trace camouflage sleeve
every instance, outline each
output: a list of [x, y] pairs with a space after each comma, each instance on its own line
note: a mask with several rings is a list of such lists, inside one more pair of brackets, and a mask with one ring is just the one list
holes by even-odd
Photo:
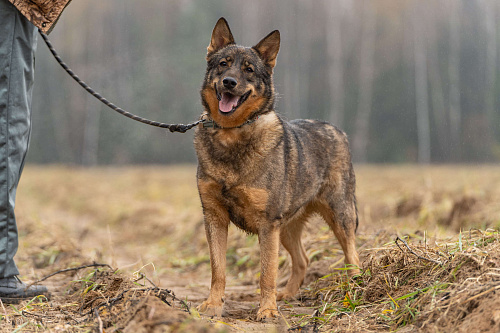
[[9, 0], [26, 18], [45, 33], [49, 33], [54, 27], [60, 16], [71, 0]]

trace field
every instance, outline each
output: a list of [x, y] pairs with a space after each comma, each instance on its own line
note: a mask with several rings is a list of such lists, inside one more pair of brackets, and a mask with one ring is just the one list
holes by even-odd
[[[16, 210], [20, 235], [20, 246], [16, 259], [24, 281], [33, 282], [46, 278], [42, 283], [50, 287], [50, 300], [40, 297], [14, 305], [0, 304], [0, 332], [263, 332], [408, 331], [441, 332], [500, 331], [500, 166], [355, 166], [360, 220], [357, 243], [362, 260], [362, 274], [350, 280], [346, 277], [342, 253], [336, 240], [319, 218], [309, 222], [304, 242], [311, 263], [300, 293], [294, 302], [279, 302], [280, 317], [264, 322], [254, 321], [258, 305], [259, 254], [258, 239], [231, 227], [228, 245], [228, 276], [224, 315], [220, 318], [208, 318], [199, 315], [194, 308], [208, 295], [210, 280], [209, 260], [201, 210], [195, 182], [195, 166], [78, 169], [59, 166], [29, 166], [25, 169], [18, 193]], [[279, 283], [283, 285], [290, 271], [289, 257], [281, 250]]]

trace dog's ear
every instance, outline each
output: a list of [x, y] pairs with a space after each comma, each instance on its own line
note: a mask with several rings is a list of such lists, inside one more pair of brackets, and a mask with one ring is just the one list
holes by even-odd
[[275, 30], [262, 39], [257, 45], [253, 47], [271, 70], [273, 69], [276, 63], [276, 59], [279, 51], [280, 45], [280, 34], [278, 30]]
[[234, 39], [228, 24], [225, 18], [221, 17], [217, 22], [213, 30], [210, 44], [207, 48], [207, 57], [213, 53], [226, 46], [231, 44], [235, 44]]

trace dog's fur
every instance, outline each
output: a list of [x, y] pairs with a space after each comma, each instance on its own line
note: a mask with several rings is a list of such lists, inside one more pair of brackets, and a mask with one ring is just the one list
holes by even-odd
[[[309, 260], [301, 242], [301, 232], [308, 217], [316, 213], [323, 217], [335, 234], [345, 254], [345, 263], [352, 266], [351, 275], [358, 272], [359, 259], [355, 247], [355, 233], [358, 223], [355, 196], [355, 179], [346, 134], [336, 127], [325, 122], [310, 120], [285, 121], [274, 110], [275, 93], [272, 78], [280, 43], [279, 31], [273, 31], [252, 48], [236, 45], [226, 20], [221, 17], [214, 28], [207, 55], [207, 69], [201, 92], [206, 119], [211, 121], [212, 126], [201, 125], [196, 129], [195, 146], [199, 162], [197, 176], [198, 187], [204, 213], [206, 236], [209, 244], [212, 274], [211, 289], [208, 299], [199, 306], [200, 312], [210, 315], [221, 315], [224, 300], [227, 234], [230, 222], [249, 233], [258, 234], [261, 251], [261, 299], [257, 320], [278, 315], [276, 300], [292, 298], [297, 292], [303, 281]], [[283, 291], [277, 294], [276, 285], [280, 242], [291, 255], [292, 273]]]

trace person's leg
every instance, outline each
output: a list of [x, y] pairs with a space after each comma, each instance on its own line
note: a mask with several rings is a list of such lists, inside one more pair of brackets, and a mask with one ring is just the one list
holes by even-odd
[[9, 3], [5, 0], [0, 0], [0, 43], [0, 277], [14, 276], [19, 274], [13, 258], [17, 251], [18, 241], [16, 222], [14, 212], [16, 190], [23, 167], [29, 141], [30, 132], [31, 100], [34, 77], [34, 54], [36, 47], [36, 28]]
[[3, 288], [18, 288], [20, 281], [14, 278], [19, 272], [13, 259], [18, 247], [18, 238], [16, 222], [14, 211], [16, 192], [28, 148], [31, 126], [31, 101], [34, 77], [34, 54], [36, 47], [36, 28], [6, 0], [0, 0], [0, 297], [7, 292]]

